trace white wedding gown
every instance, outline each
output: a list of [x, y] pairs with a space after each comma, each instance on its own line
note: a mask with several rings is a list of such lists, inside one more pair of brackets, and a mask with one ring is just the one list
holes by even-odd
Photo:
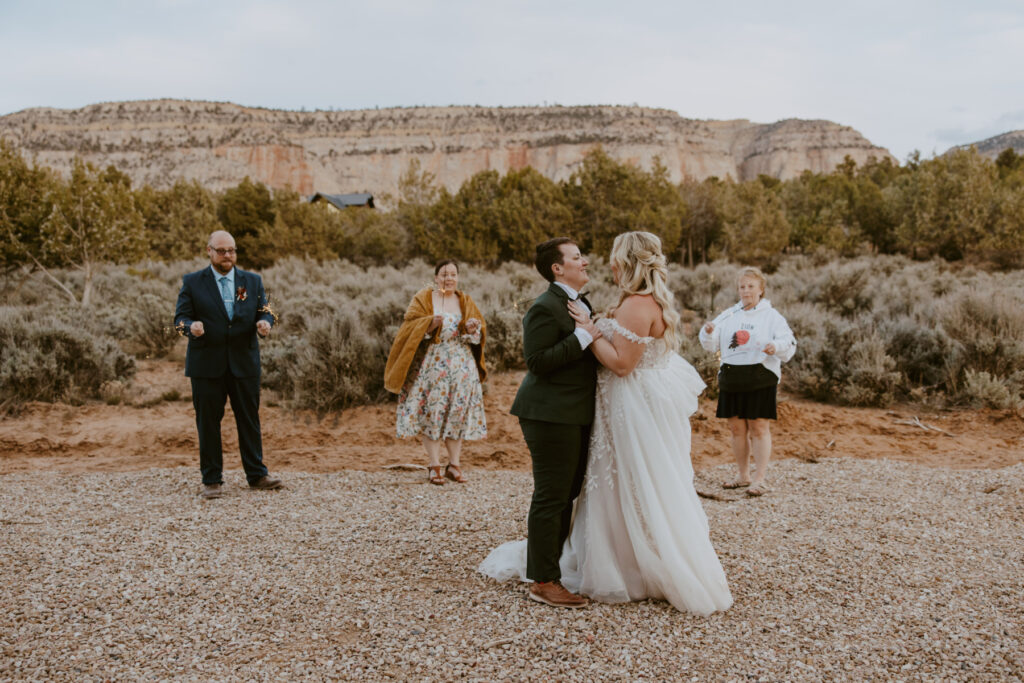
[[[667, 350], [664, 340], [639, 336], [608, 318], [596, 322], [606, 339], [618, 333], [647, 346], [636, 370], [621, 378], [603, 368], [599, 368], [595, 415], [583, 491], [578, 499], [572, 529], [560, 559], [563, 585], [571, 591], [581, 593], [601, 602], [623, 602], [648, 598], [666, 599], [677, 609], [703, 615], [728, 608], [733, 602], [726, 578], [710, 540], [707, 518], [694, 487], [689, 416], [696, 412], [698, 396], [706, 386], [694, 368], [677, 354]], [[526, 579], [526, 540], [505, 543], [492, 551], [479, 567], [479, 571], [498, 580]]]

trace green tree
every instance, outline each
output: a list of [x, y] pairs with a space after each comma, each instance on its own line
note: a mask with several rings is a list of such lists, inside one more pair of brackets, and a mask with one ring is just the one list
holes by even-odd
[[992, 230], [998, 214], [998, 173], [994, 163], [982, 156], [973, 147], [966, 150], [955, 150], [945, 155], [918, 163], [911, 173], [901, 177], [887, 189], [888, 200], [899, 221], [896, 235], [900, 249], [915, 258], [927, 258], [937, 254], [948, 260], [959, 259], [972, 252]]
[[724, 245], [727, 256], [734, 262], [753, 264], [769, 267], [775, 266], [789, 242], [791, 228], [783, 210], [781, 201], [777, 193], [758, 180], [741, 183], [727, 182], [724, 187], [723, 218]]
[[[69, 182], [57, 184], [52, 194], [53, 210], [41, 226], [42, 252], [46, 262], [83, 271], [84, 281], [80, 302], [87, 307], [90, 303], [94, 276], [99, 265], [105, 262], [123, 263], [133, 261], [142, 256], [145, 246], [143, 217], [136, 207], [130, 185], [124, 183], [124, 176], [111, 167], [101, 171], [75, 157]], [[79, 300], [70, 289], [51, 275], [51, 280], [64, 290], [73, 301]]]
[[0, 266], [5, 277], [27, 266], [29, 273], [42, 257], [41, 226], [53, 209], [49, 199], [53, 187], [58, 181], [55, 175], [46, 168], [28, 164], [12, 146], [0, 139]]
[[568, 207], [561, 187], [531, 167], [506, 173], [500, 182], [498, 205], [496, 209], [495, 237], [499, 246], [498, 260], [531, 263], [534, 257], [536, 245], [546, 240], [566, 233], [572, 221], [572, 214]]
[[234, 236], [239, 253], [239, 260], [249, 267], [262, 268], [269, 265], [273, 262], [275, 255], [259, 249], [261, 234], [265, 234], [273, 228], [276, 220], [273, 199], [267, 187], [261, 182], [253, 183], [247, 175], [236, 187], [226, 190], [220, 198], [217, 208], [217, 216], [222, 228]]
[[855, 201], [856, 189], [850, 166], [846, 165], [829, 175], [805, 171], [797, 177], [786, 182], [781, 189], [780, 198], [785, 211], [785, 216], [791, 227], [790, 244], [806, 253], [818, 248], [824, 248], [834, 253], [851, 254], [860, 241], [860, 232], [856, 223], [851, 204]]
[[890, 210], [885, 197], [885, 190], [899, 177], [909, 172], [895, 163], [888, 156], [881, 159], [872, 156], [859, 168], [855, 179], [856, 189], [856, 200], [852, 208], [855, 221], [861, 233], [878, 253], [892, 254], [897, 251], [896, 230], [899, 222]]
[[212, 194], [195, 180], [189, 181], [179, 179], [170, 189], [158, 190], [146, 185], [135, 192], [136, 202], [144, 221], [148, 250], [154, 257], [166, 260], [190, 259], [202, 254], [209, 234], [220, 228], [216, 211], [216, 201]]
[[500, 249], [494, 230], [498, 221], [497, 206], [500, 196], [500, 177], [496, 170], [479, 172], [467, 180], [454, 195], [443, 188], [431, 211], [432, 224], [436, 227], [429, 242], [421, 243], [420, 248], [434, 260], [445, 257], [453, 257], [461, 260], [478, 263], [497, 263]]
[[404, 174], [399, 178], [398, 201], [395, 212], [398, 224], [411, 236], [413, 249], [416, 255], [432, 260], [437, 259], [441, 250], [434, 247], [443, 240], [443, 226], [433, 217], [433, 206], [438, 202], [441, 192], [437, 184], [435, 175], [422, 169], [419, 160], [413, 158]]
[[996, 158], [995, 163], [1001, 180], [1005, 180], [1009, 176], [1020, 170], [1024, 170], [1024, 155], [1018, 155], [1013, 147], [1007, 147]]
[[997, 203], [997, 214], [991, 227], [971, 250], [972, 253], [1003, 268], [1024, 268], [1024, 188], [1007, 184], [1000, 188]]
[[563, 185], [563, 191], [573, 216], [572, 234], [578, 239], [583, 251], [607, 254], [615, 237], [625, 231], [644, 230], [656, 233], [661, 237], [665, 252], [671, 254], [677, 250], [686, 211], [685, 201], [668, 180], [667, 170], [657, 160], [651, 173], [617, 162], [598, 147], [588, 154], [581, 165]]
[[720, 209], [721, 181], [713, 176], [702, 181], [687, 176], [678, 186], [686, 212], [682, 224], [680, 244], [681, 253], [689, 267], [693, 267], [698, 254], [701, 263], [708, 263], [711, 246], [721, 239], [723, 221]]

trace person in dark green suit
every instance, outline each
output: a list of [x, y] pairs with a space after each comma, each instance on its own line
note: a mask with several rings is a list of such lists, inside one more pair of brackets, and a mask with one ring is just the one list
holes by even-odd
[[568, 301], [580, 300], [592, 311], [590, 304], [579, 292], [589, 279], [586, 269], [588, 263], [575, 243], [567, 237], [551, 239], [537, 246], [535, 264], [541, 275], [551, 284], [534, 302], [524, 318], [524, 353], [528, 370], [516, 396], [510, 412], [518, 417], [532, 460], [534, 491], [528, 516], [527, 577], [533, 581], [528, 597], [543, 603], [560, 607], [582, 607], [588, 600], [561, 587], [559, 561], [563, 544], [569, 534], [574, 501], [580, 492], [586, 468], [590, 431], [594, 413], [597, 362], [587, 347], [601, 335], [591, 321], [578, 325], [569, 315]]

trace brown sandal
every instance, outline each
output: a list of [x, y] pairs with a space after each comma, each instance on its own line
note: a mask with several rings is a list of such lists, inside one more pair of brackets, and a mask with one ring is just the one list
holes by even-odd
[[460, 483], [466, 483], [468, 480], [463, 474], [459, 466], [449, 463], [445, 468], [445, 476], [455, 482]]
[[441, 485], [445, 484], [445, 477], [442, 473], [442, 469], [440, 465], [436, 466], [428, 466], [428, 480], [430, 484]]

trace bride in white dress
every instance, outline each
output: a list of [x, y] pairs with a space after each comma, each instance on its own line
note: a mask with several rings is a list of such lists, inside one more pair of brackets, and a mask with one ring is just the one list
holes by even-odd
[[[649, 232], [631, 232], [617, 236], [609, 259], [622, 295], [613, 317], [596, 321], [602, 336], [591, 347], [603, 367], [599, 370], [595, 414], [584, 490], [577, 502], [572, 530], [560, 557], [563, 586], [602, 602], [623, 602], [648, 598], [666, 599], [677, 609], [703, 615], [728, 608], [733, 602], [725, 575], [711, 542], [707, 519], [693, 483], [689, 416], [697, 410], [697, 400], [705, 385], [696, 370], [676, 353], [679, 316], [673, 307], [659, 238]], [[478, 570], [498, 580], [525, 579], [526, 540], [503, 544], [490, 553]], [[572, 315], [582, 325], [586, 324], [586, 312], [572, 308]]]

